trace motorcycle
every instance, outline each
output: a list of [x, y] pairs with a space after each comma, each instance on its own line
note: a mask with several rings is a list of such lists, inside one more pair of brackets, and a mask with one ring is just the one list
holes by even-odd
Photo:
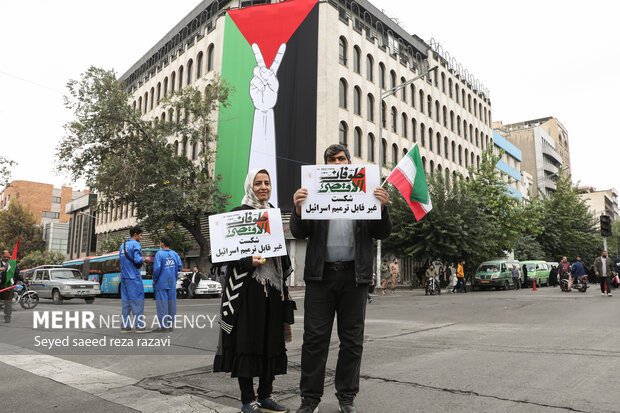
[[30, 288], [28, 283], [29, 282], [25, 281], [21, 284], [17, 285], [14, 289], [14, 293], [12, 302], [15, 304], [19, 303], [23, 309], [33, 309], [38, 305], [39, 301], [39, 297], [38, 293]]
[[440, 287], [437, 280], [437, 276], [431, 276], [427, 282], [426, 293], [432, 295], [440, 295], [441, 293]]
[[[583, 277], [579, 277], [573, 282], [572, 287], [580, 291], [581, 292], [586, 292], [586, 291], [588, 287], [587, 276], [581, 276]], [[568, 279], [561, 279], [560, 282], [561, 291], [568, 292]]]

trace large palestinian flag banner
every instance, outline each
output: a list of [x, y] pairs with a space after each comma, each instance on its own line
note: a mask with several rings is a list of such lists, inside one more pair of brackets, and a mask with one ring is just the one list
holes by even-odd
[[221, 107], [219, 111], [217, 157], [214, 171], [223, 177], [220, 188], [223, 192], [232, 194], [231, 208], [240, 204], [244, 194], [244, 182], [248, 169], [261, 168], [269, 171], [272, 182], [272, 203], [286, 211], [293, 206], [292, 195], [301, 183], [301, 165], [316, 163], [317, 46], [318, 38], [318, 0], [294, 0], [270, 5], [261, 5], [228, 11], [225, 20], [221, 79], [234, 88], [228, 107]]

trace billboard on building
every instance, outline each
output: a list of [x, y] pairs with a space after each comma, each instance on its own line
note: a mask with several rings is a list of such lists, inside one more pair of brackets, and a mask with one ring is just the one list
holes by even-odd
[[301, 165], [316, 163], [317, 47], [318, 39], [318, 0], [295, 0], [276, 4], [262, 5], [228, 11], [225, 20], [221, 79], [234, 89], [229, 106], [220, 108], [218, 123], [218, 140], [215, 173], [222, 175], [221, 190], [232, 195], [230, 208], [240, 204], [244, 194], [244, 181], [248, 170], [256, 167], [269, 170], [272, 182], [272, 203], [286, 211], [293, 207], [292, 195], [301, 183]]

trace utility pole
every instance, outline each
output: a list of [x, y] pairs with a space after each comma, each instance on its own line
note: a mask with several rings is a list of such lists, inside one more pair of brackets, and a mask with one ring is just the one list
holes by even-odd
[[[380, 149], [382, 142], [382, 132], [384, 119], [383, 116], [383, 102], [386, 97], [408, 86], [417, 80], [426, 76], [431, 72], [437, 70], [438, 66], [437, 65], [433, 67], [419, 74], [419, 75], [388, 90], [383, 91], [381, 87], [381, 78], [379, 81], [380, 92], [379, 107], [379, 137], [378, 142]], [[376, 273], [375, 288], [380, 287], [381, 279], [380, 268], [381, 270], [381, 240], [377, 240]], [[381, 163], [382, 159], [379, 159], [380, 171], [382, 166]], [[411, 99], [415, 99], [414, 95]], [[421, 101], [421, 105], [425, 104]]]

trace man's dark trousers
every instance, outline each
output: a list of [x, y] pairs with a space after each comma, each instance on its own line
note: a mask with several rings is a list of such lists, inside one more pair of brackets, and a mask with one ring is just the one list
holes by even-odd
[[[3, 303], [4, 309], [4, 316], [5, 320], [10, 320], [12, 315], [12, 302], [14, 291], [13, 289], [9, 289], [0, 293], [0, 299]], [[5, 287], [1, 287], [0, 289], [3, 289], [7, 287]]]
[[354, 268], [352, 268], [341, 271], [333, 271], [325, 270], [322, 281], [307, 281], [304, 304], [304, 332], [302, 349], [300, 391], [302, 397], [318, 403], [323, 395], [326, 363], [327, 359], [334, 316], [337, 313], [337, 329], [340, 343], [335, 380], [335, 386], [338, 398], [354, 398], [359, 391], [359, 379], [364, 337], [364, 325], [368, 284], [356, 284]]

